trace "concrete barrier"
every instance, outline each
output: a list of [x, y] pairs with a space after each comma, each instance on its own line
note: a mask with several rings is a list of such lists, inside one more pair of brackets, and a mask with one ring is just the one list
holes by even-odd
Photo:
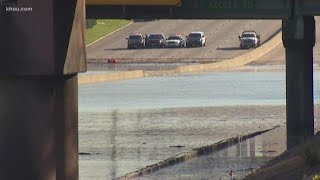
[[183, 74], [188, 74], [206, 72], [221, 70], [229, 68], [238, 67], [242, 66], [251, 62], [259, 58], [268, 53], [279, 45], [282, 41], [282, 32], [280, 32], [258, 48], [248, 52], [242, 55], [226, 60], [222, 60], [218, 62], [212, 63], [201, 64], [181, 66], [173, 69], [157, 71], [146, 71], [140, 70], [134, 71], [118, 72], [105, 74], [93, 75], [89, 75], [79, 76], [79, 84], [95, 83], [122, 80], [141, 78], [147, 77], [162, 76], [171, 76]]
[[87, 75], [79, 76], [78, 80], [78, 84], [85, 84], [94, 83], [105, 82], [121, 80], [132, 79], [141, 78], [145, 77], [144, 73], [145, 72], [141, 70], [138, 70], [134, 71], [117, 72], [113, 73], [103, 74]]
[[218, 62], [213, 63], [201, 64], [182, 66], [176, 68], [171, 70], [167, 70], [148, 72], [145, 73], [146, 77], [158, 76], [169, 75], [186, 74], [195, 73], [206, 72], [225, 69], [229, 68], [238, 67], [242, 66], [251, 62], [259, 58], [268, 53], [275, 48], [281, 43], [282, 43], [282, 32], [279, 32], [276, 36], [265, 43], [258, 48], [251, 51], [242, 55], [227, 60], [223, 60]]
[[245, 135], [239, 137], [235, 137], [220, 141], [214, 144], [209, 145], [197, 148], [187, 152], [181, 154], [171, 158], [169, 158], [158, 163], [148, 166], [144, 168], [127, 174], [121, 177], [117, 178], [117, 180], [127, 180], [139, 177], [139, 176], [143, 176], [148, 174], [153, 173], [163, 168], [174, 165], [184, 162], [189, 161], [197, 157], [218, 151], [232, 146], [248, 139], [264, 133], [275, 129], [276, 128], [281, 127], [279, 126], [278, 126], [273, 127], [273, 128]]

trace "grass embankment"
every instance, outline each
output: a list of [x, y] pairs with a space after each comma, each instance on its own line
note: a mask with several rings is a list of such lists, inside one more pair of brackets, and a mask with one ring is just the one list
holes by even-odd
[[249, 175], [243, 180], [251, 180], [270, 179], [277, 180], [288, 179], [293, 180], [297, 179], [306, 180], [320, 180], [320, 134], [318, 131], [317, 135], [312, 140], [294, 148], [289, 151], [287, 151], [278, 157], [271, 161], [264, 167]]
[[92, 28], [86, 29], [86, 44], [89, 44], [100, 38], [109, 33], [114, 31], [119, 28], [131, 22], [130, 20], [124, 20], [98, 19], [96, 22], [96, 26], [95, 24]]

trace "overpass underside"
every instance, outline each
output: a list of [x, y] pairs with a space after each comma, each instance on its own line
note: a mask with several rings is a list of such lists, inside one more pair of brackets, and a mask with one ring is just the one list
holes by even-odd
[[[0, 1], [0, 37], [2, 41], [0, 45], [0, 51], [2, 63], [0, 67], [0, 83], [2, 87], [0, 91], [0, 120], [1, 124], [0, 145], [0, 179], [52, 179], [67, 180], [78, 179], [78, 123], [77, 74], [86, 70], [84, 35], [85, 0], [67, 1], [44, 0], [31, 2], [27, 0], [22, 3], [15, 1]], [[94, 0], [87, 0], [86, 18], [149, 19], [283, 19], [283, 43], [286, 50], [286, 71], [287, 123], [288, 148], [314, 135], [313, 87], [313, 49], [315, 42], [315, 27], [314, 16], [320, 14], [320, 2], [314, 0], [183, 0], [178, 3], [168, 5], [144, 4], [107, 4], [113, 1]], [[33, 7], [33, 12], [6, 11], [7, 6], [28, 6]], [[158, 2], [156, 1], [142, 1], [146, 2]]]

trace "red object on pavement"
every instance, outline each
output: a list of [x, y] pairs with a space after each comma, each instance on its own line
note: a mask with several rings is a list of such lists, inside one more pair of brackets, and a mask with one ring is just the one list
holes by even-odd
[[108, 63], [117, 63], [117, 60], [114, 58], [109, 58], [108, 61]]

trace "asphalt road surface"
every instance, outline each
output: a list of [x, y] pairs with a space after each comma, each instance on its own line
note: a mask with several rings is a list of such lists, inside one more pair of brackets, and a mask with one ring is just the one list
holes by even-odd
[[[243, 50], [239, 49], [239, 43], [238, 36], [245, 30], [254, 30], [261, 35], [261, 39], [262, 43], [276, 33], [281, 27], [281, 20], [161, 20], [159, 21], [134, 23], [118, 31], [87, 48], [88, 61], [94, 61], [94, 59], [118, 58], [122, 62], [183, 62], [213, 62], [234, 57], [251, 50]], [[192, 31], [202, 31], [206, 33], [207, 42], [205, 47], [187, 48], [174, 48], [140, 49], [128, 50], [126, 37], [131, 33], [138, 33], [147, 34], [161, 32], [166, 34], [166, 36], [173, 34], [181, 34], [185, 36]]]

